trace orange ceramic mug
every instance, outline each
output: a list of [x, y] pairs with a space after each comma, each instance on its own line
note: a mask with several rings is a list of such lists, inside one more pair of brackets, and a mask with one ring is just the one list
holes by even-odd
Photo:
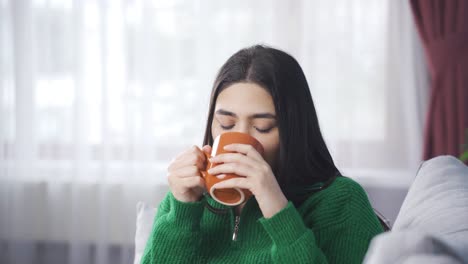
[[211, 155], [210, 157], [205, 153], [207, 157], [207, 165], [206, 170], [200, 172], [205, 180], [207, 191], [213, 199], [222, 204], [229, 206], [235, 206], [240, 204], [247, 200], [252, 196], [251, 192], [245, 189], [236, 188], [226, 189], [219, 189], [213, 188], [213, 185], [219, 182], [238, 177], [242, 177], [235, 174], [227, 174], [223, 179], [219, 179], [214, 175], [210, 174], [206, 171], [219, 164], [214, 163], [212, 164], [208, 159], [217, 155], [232, 152], [224, 150], [224, 146], [237, 143], [251, 145], [263, 156], [263, 147], [260, 142], [253, 137], [247, 134], [238, 132], [225, 132], [214, 139]]

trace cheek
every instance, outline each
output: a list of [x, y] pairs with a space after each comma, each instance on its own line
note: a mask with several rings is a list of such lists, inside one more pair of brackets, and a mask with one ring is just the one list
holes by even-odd
[[220, 127], [215, 125], [215, 121], [214, 120], [211, 126], [211, 133], [213, 141], [221, 132], [221, 128]]
[[275, 168], [276, 166], [278, 156], [279, 152], [279, 139], [277, 138], [271, 138], [273, 139], [266, 140], [262, 140], [261, 142], [264, 148], [264, 155], [263, 155], [265, 159], [270, 166], [270, 167]]
[[264, 153], [266, 158], [270, 159], [270, 160], [277, 156], [279, 152], [279, 144], [274, 144], [276, 145], [271, 145], [265, 146], [265, 153]]

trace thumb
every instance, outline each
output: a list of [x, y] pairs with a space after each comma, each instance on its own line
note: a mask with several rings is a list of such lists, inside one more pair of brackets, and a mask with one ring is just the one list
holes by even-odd
[[210, 155], [212, 150], [212, 147], [208, 145], [206, 145], [202, 147], [202, 151], [207, 154]]

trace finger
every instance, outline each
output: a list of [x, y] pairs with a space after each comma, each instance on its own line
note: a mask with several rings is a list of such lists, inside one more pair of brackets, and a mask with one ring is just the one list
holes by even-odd
[[185, 151], [184, 155], [182, 155], [178, 158], [181, 160], [185, 160], [186, 158], [186, 156], [195, 156], [202, 160], [203, 161], [205, 161], [206, 157], [202, 150], [197, 146], [193, 145], [195, 146], [193, 146]]
[[220, 174], [215, 176], [219, 179], [224, 179], [226, 176], [226, 174]]
[[172, 162], [169, 166], [167, 170], [170, 172], [178, 170], [187, 167], [195, 166], [198, 170], [205, 170], [206, 168], [206, 162], [195, 156], [187, 156], [186, 159], [179, 161]]
[[179, 179], [175, 181], [170, 184], [171, 188], [174, 192], [183, 194], [192, 189], [198, 188], [203, 189], [205, 189], [205, 182], [203, 178], [195, 176], [196, 177], [191, 177]]
[[254, 174], [255, 170], [250, 166], [244, 164], [234, 163], [225, 163], [216, 166], [207, 171], [209, 172], [208, 173], [212, 175], [225, 174], [236, 174], [240, 176], [249, 177], [250, 177]]
[[226, 154], [221, 154], [214, 157], [210, 158], [210, 162], [215, 163], [238, 163], [245, 164], [252, 167], [255, 167], [259, 165], [259, 161], [240, 153], [224, 153]]
[[227, 180], [217, 183], [213, 185], [213, 188], [220, 189], [232, 188], [251, 189], [251, 185], [249, 180], [247, 178], [239, 177], [240, 178], [235, 178]]
[[201, 155], [203, 155], [203, 154], [198, 146], [194, 145], [193, 146], [185, 150], [179, 154], [173, 159], [175, 160], [179, 160], [186, 159], [184, 158], [188, 155], [191, 155], [196, 154], [200, 152]]
[[202, 151], [196, 146], [193, 146], [193, 147], [188, 150], [187, 150], [176, 158], [176, 159], [172, 161], [168, 168], [168, 170], [172, 170], [190, 165], [195, 165], [200, 169], [205, 169], [206, 162], [206, 158]]
[[200, 177], [200, 172], [198, 168], [196, 166], [192, 165], [193, 166], [188, 166], [180, 168], [174, 170], [169, 172], [168, 178], [182, 178], [193, 177], [195, 176]]
[[202, 177], [194, 176], [196, 177], [191, 177], [183, 178], [181, 181], [181, 185], [187, 188], [192, 188], [199, 187], [204, 188], [205, 186], [205, 182], [203, 178]]
[[251, 145], [245, 144], [230, 144], [225, 146], [224, 145], [224, 150], [237, 152], [253, 158], [259, 160], [263, 160], [263, 158], [259, 152]]
[[212, 151], [212, 147], [208, 145], [206, 145], [202, 147], [202, 151], [208, 155], [209, 156], [210, 156]]

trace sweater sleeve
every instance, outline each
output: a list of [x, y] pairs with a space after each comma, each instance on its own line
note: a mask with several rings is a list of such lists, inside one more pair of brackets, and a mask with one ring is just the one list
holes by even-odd
[[[324, 215], [329, 214], [329, 217], [312, 217], [313, 212], [307, 212], [302, 216], [291, 202], [281, 211], [269, 219], [261, 218], [261, 223], [273, 242], [271, 253], [274, 263], [362, 263], [371, 239], [383, 230], [380, 226], [366, 195], [363, 189], [356, 182], [355, 185], [349, 186], [348, 190], [339, 194], [339, 200], [328, 196], [332, 202], [326, 204], [326, 210], [322, 210]], [[322, 223], [315, 225], [311, 222], [317, 220]]]
[[169, 192], [165, 198], [161, 203], [154, 221], [152, 231], [145, 248], [141, 262], [142, 264], [165, 263], [193, 263], [196, 257], [200, 245], [199, 244], [200, 223], [204, 208], [204, 204], [202, 201], [189, 203], [180, 202]]

